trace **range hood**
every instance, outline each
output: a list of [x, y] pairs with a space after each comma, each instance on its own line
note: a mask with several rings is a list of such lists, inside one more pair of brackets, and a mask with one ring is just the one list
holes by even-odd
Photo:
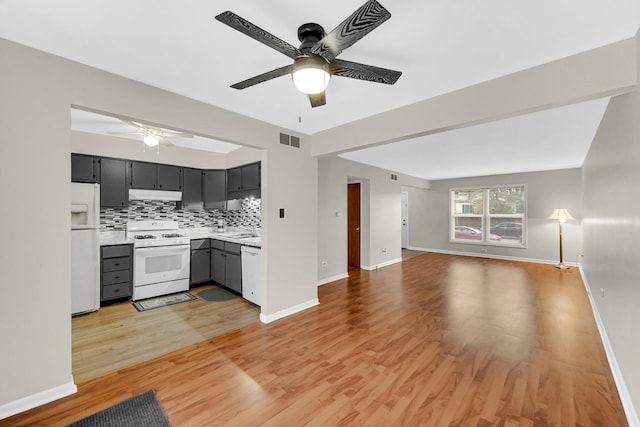
[[168, 201], [182, 201], [182, 192], [180, 191], [149, 190], [139, 189], [129, 189], [129, 200], [145, 200]]

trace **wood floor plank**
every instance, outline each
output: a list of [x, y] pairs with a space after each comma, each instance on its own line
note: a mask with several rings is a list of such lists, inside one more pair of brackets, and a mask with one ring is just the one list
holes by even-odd
[[[578, 270], [558, 271], [554, 266], [426, 253], [375, 271], [350, 270], [349, 278], [319, 287], [320, 305], [267, 325], [255, 321], [243, 327], [80, 384], [77, 394], [1, 421], [0, 426], [62, 426], [132, 396], [153, 388], [174, 426], [251, 426], [264, 425], [381, 426], [395, 425], [422, 426], [627, 426], [625, 416]], [[208, 321], [198, 320], [205, 329]]]

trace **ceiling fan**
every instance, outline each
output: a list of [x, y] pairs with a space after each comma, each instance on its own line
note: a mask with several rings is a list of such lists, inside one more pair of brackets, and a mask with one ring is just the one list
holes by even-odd
[[298, 37], [301, 43], [298, 49], [230, 11], [219, 14], [215, 19], [276, 50], [294, 60], [292, 64], [252, 77], [230, 86], [236, 89], [243, 89], [290, 73], [297, 89], [308, 95], [312, 107], [318, 107], [326, 104], [325, 90], [332, 75], [392, 85], [398, 80], [402, 72], [344, 60], [336, 59], [338, 55], [391, 17], [390, 13], [376, 0], [369, 0], [327, 35], [320, 24], [310, 23], [301, 25], [298, 29]]
[[193, 135], [181, 132], [171, 131], [158, 127], [156, 127], [129, 120], [119, 119], [124, 123], [137, 129], [135, 131], [125, 132], [107, 132], [112, 135], [138, 135], [143, 136], [143, 142], [147, 145], [152, 147], [158, 145], [159, 143], [168, 146], [174, 146], [173, 142], [164, 139], [168, 137], [179, 138], [193, 138]]

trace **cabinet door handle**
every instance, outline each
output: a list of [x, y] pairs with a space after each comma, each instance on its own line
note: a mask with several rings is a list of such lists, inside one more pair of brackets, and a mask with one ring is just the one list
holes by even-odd
[[115, 265], [116, 267], [121, 265], [118, 263], [114, 263], [114, 267]]

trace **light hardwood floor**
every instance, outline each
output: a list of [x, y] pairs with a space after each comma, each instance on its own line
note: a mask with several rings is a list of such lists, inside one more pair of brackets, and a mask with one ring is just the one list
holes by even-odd
[[174, 426], [301, 426], [368, 425], [379, 426], [626, 426], [627, 424], [578, 269], [560, 271], [552, 266], [428, 253], [375, 271], [351, 270], [349, 278], [319, 287], [320, 305], [267, 325], [259, 322], [79, 385], [78, 393], [0, 422], [0, 426], [63, 425], [153, 388]]
[[[82, 383], [106, 374], [153, 358], [258, 321], [260, 311], [258, 307], [241, 298], [219, 303], [210, 303], [199, 299], [141, 312], [138, 312], [130, 301], [105, 306], [96, 312], [72, 318], [72, 370], [75, 383]], [[189, 290], [194, 297], [200, 292], [214, 286], [202, 286]]]

